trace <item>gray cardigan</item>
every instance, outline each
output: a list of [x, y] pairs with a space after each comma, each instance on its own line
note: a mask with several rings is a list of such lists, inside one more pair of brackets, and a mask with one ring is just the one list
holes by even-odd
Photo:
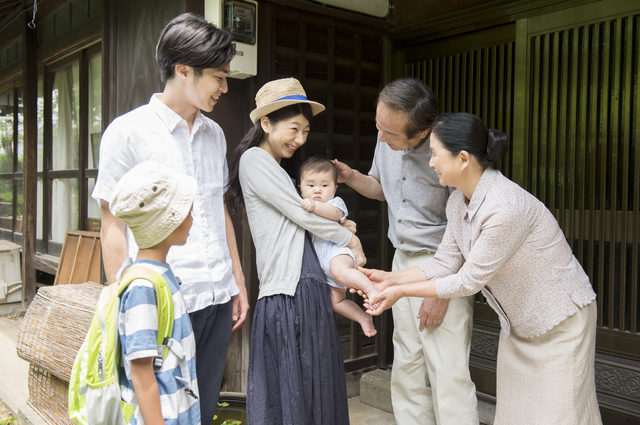
[[301, 206], [302, 199], [298, 194], [290, 178], [269, 153], [257, 146], [248, 150], [242, 155], [239, 165], [239, 177], [253, 241], [256, 248], [256, 261], [260, 288], [258, 298], [278, 294], [294, 296], [301, 273], [305, 229], [317, 236], [335, 243], [339, 246], [346, 246], [351, 239], [352, 233], [335, 222], [321, 217], [305, 210]]

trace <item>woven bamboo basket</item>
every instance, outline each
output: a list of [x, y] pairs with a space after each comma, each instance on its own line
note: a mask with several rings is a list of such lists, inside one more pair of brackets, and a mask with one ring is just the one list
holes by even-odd
[[29, 390], [29, 399], [27, 403], [48, 423], [54, 425], [61, 425], [65, 424], [76, 425], [68, 416], [68, 383], [59, 379], [47, 371], [36, 366], [30, 365], [28, 384]]
[[39, 368], [44, 370], [65, 382], [69, 382], [71, 370], [77, 353], [83, 342], [90, 325], [100, 293], [104, 286], [92, 283], [58, 285], [40, 288], [26, 313], [18, 332], [16, 349], [19, 356]]

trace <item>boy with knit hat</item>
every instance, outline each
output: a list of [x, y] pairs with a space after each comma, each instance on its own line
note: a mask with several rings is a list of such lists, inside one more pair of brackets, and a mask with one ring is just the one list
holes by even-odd
[[[196, 179], [174, 171], [156, 161], [143, 161], [123, 176], [115, 186], [109, 207], [113, 215], [124, 222], [132, 232], [139, 249], [136, 259], [131, 266], [149, 268], [164, 278], [171, 290], [174, 307], [174, 319], [172, 335], [167, 344], [169, 352], [160, 365], [154, 363], [158, 355], [158, 311], [156, 291], [152, 283], [144, 279], [135, 279], [122, 294], [118, 318], [118, 331], [121, 344], [120, 348], [123, 361], [119, 375], [122, 400], [137, 407], [129, 424], [152, 423], [200, 424], [200, 405], [196, 375], [194, 334], [182, 296], [179, 290], [179, 282], [167, 262], [167, 255], [171, 246], [185, 245], [192, 222], [191, 211], [196, 192]], [[118, 275], [123, 273], [124, 265]]]

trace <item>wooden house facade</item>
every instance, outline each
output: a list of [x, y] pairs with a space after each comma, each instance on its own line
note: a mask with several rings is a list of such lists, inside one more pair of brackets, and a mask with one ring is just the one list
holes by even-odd
[[[460, 0], [455, 2], [391, 0], [388, 16], [381, 18], [350, 11], [348, 0], [336, 8], [307, 0], [258, 0], [258, 36], [257, 77], [229, 80], [229, 89], [210, 116], [224, 128], [230, 152], [249, 127], [255, 92], [268, 80], [291, 76], [301, 79], [309, 97], [328, 106], [315, 121], [303, 154], [338, 158], [365, 173], [369, 171], [376, 140], [374, 101], [381, 87], [398, 76], [413, 76], [431, 86], [441, 99], [441, 111], [464, 111], [478, 114], [489, 126], [501, 129], [512, 138], [512, 150], [497, 166], [509, 177], [543, 201], [556, 216], [570, 244], [591, 279], [598, 296], [596, 376], [599, 401], [605, 424], [632, 424], [640, 420], [640, 139], [640, 0]], [[0, 0], [0, 237], [23, 246], [24, 299], [27, 304], [36, 292], [36, 273], [54, 273], [66, 229], [99, 230], [99, 209], [90, 196], [97, 174], [100, 136], [111, 120], [147, 102], [152, 93], [163, 90], [154, 58], [154, 47], [162, 27], [171, 18], [185, 11], [204, 13], [206, 0]], [[358, 326], [337, 316], [347, 372], [387, 366], [393, 362], [392, 323], [389, 313], [375, 320], [380, 333], [373, 339], [364, 338]], [[357, 224], [370, 267], [389, 269], [393, 250], [387, 238], [386, 207], [341, 186], [340, 192]], [[495, 393], [495, 366], [499, 327], [496, 315], [479, 296], [476, 301], [470, 371], [482, 397], [491, 400]], [[245, 392], [250, 323], [233, 337], [226, 372], [226, 390]], [[251, 237], [243, 217], [234, 218], [252, 305], [258, 288]]]

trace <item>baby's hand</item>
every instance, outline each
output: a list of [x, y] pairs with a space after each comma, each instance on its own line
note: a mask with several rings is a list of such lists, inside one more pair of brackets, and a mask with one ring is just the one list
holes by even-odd
[[316, 208], [316, 201], [313, 200], [308, 198], [306, 198], [302, 200], [301, 206], [306, 210], [310, 212], [313, 212]]

